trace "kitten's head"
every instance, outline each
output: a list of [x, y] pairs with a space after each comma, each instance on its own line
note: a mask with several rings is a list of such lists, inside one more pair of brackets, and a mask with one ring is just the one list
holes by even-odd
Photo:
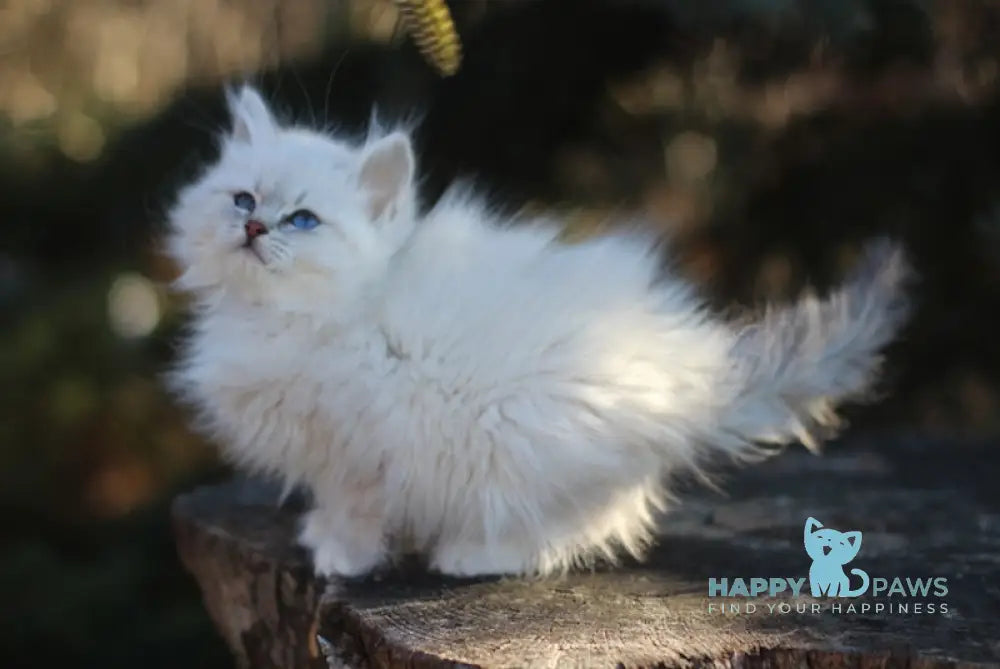
[[861, 546], [862, 533], [858, 531], [841, 532], [832, 528], [824, 528], [820, 522], [812, 517], [806, 521], [804, 541], [806, 552], [814, 560], [833, 562], [843, 565], [849, 562], [855, 558]]
[[333, 308], [337, 299], [352, 299], [384, 271], [386, 261], [412, 230], [416, 208], [413, 184], [414, 160], [409, 138], [400, 131], [369, 140], [359, 147], [307, 129], [279, 124], [257, 92], [248, 87], [229, 98], [233, 129], [223, 140], [219, 159], [194, 183], [183, 189], [170, 216], [171, 235], [168, 249], [183, 271], [178, 287], [197, 293], [228, 296], [261, 304], [272, 304], [293, 310], [322, 300]]

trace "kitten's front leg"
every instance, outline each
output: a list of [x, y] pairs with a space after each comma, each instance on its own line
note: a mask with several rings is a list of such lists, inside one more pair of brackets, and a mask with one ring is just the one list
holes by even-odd
[[342, 499], [339, 504], [329, 500], [318, 502], [317, 507], [305, 515], [298, 541], [312, 552], [314, 568], [317, 575], [327, 577], [333, 576], [354, 577], [366, 574], [381, 564], [386, 556], [383, 517], [378, 513], [374, 513], [370, 504], [358, 504], [356, 500]]
[[487, 545], [481, 542], [461, 541], [450, 541], [438, 546], [431, 556], [430, 568], [446, 575], [458, 577], [469, 577], [487, 575], [518, 575], [533, 571], [538, 561], [537, 556], [525, 547], [514, 545]]

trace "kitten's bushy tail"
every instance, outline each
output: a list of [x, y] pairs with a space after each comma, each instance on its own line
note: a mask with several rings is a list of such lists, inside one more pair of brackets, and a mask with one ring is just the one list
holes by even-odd
[[902, 249], [888, 240], [879, 240], [866, 247], [861, 262], [844, 284], [822, 300], [810, 294], [793, 305], [768, 309], [761, 318], [740, 330], [731, 353], [736, 360], [737, 378], [736, 398], [722, 418], [722, 430], [726, 435], [718, 445], [734, 453], [745, 452], [746, 442], [783, 444], [796, 439], [816, 451], [820, 440], [838, 427], [840, 422], [833, 409], [843, 400], [863, 400], [869, 394], [881, 362], [880, 350], [897, 334], [909, 312], [905, 288], [911, 273]]

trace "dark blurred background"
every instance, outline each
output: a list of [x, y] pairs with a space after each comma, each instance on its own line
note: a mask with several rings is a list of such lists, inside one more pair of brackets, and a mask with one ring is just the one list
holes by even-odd
[[180, 301], [165, 289], [175, 270], [156, 252], [163, 212], [174, 190], [212, 153], [213, 134], [225, 125], [220, 86], [247, 78], [260, 84], [286, 117], [361, 132], [376, 104], [382, 118], [416, 119], [426, 205], [456, 176], [475, 180], [501, 207], [561, 210], [570, 238], [602, 230], [615, 212], [637, 212], [674, 239], [674, 259], [719, 304], [788, 298], [808, 280], [824, 287], [849, 266], [863, 238], [890, 233], [904, 240], [921, 275], [918, 314], [890, 356], [885, 402], [850, 412], [855, 427], [951, 435], [959, 458], [993, 458], [1000, 419], [1000, 355], [994, 344], [1000, 302], [1000, 3], [983, 0], [571, 0], [450, 1], [466, 55], [458, 75], [442, 79], [423, 61], [399, 26], [397, 10], [389, 0], [8, 0], [0, 8], [0, 527], [0, 665], [14, 667], [228, 667], [232, 662], [203, 611], [195, 585], [180, 569], [169, 534], [168, 502], [177, 491], [227, 475], [212, 447], [195, 437], [158, 382], [183, 317]]

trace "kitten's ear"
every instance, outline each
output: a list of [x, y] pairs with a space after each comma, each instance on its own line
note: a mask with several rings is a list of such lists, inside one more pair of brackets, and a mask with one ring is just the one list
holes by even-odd
[[365, 148], [362, 156], [358, 179], [360, 188], [366, 194], [368, 213], [373, 221], [396, 216], [401, 210], [410, 206], [413, 198], [413, 182], [415, 167], [415, 161], [409, 137], [401, 132], [395, 132], [377, 140]]
[[231, 91], [226, 94], [232, 119], [232, 138], [242, 142], [250, 142], [274, 133], [277, 125], [263, 98], [256, 90], [249, 86], [245, 86], [238, 91]]
[[860, 549], [862, 540], [862, 531], [851, 531], [842, 533], [842, 535], [850, 544], [853, 550], [852, 557], [857, 555]]
[[807, 547], [808, 547], [811, 535], [815, 530], [823, 527], [822, 523], [810, 516], [806, 521], [804, 527], [804, 541]]

